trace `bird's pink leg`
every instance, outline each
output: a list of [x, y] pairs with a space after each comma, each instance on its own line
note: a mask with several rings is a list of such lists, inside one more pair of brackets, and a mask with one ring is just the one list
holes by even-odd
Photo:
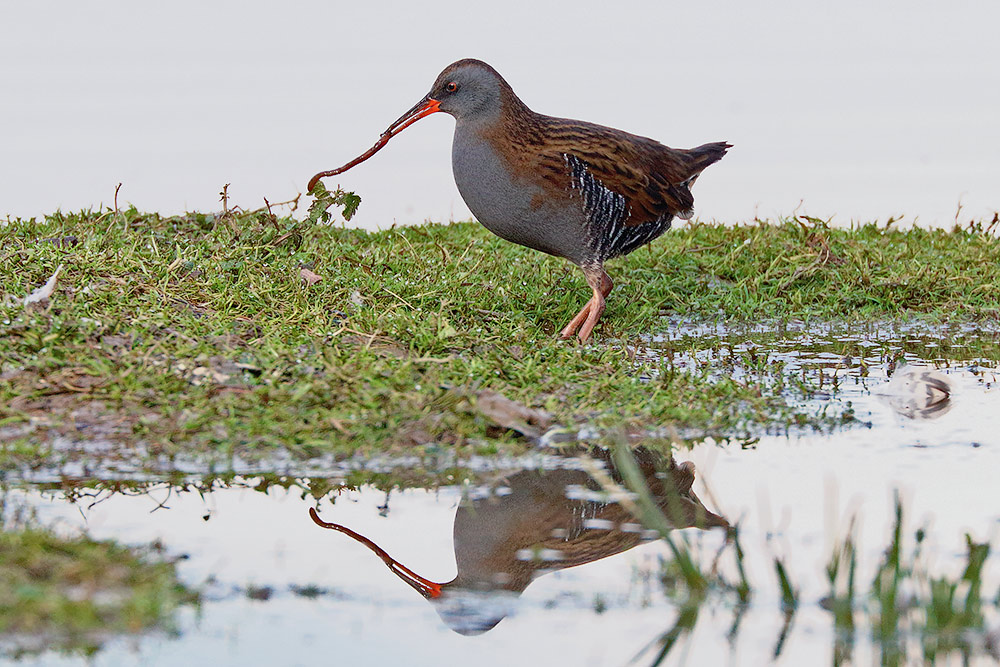
[[585, 343], [589, 338], [594, 327], [605, 309], [605, 299], [599, 292], [595, 291], [595, 295], [591, 302], [588, 317], [580, 329], [578, 336], [581, 343]]
[[593, 297], [570, 322], [561, 333], [561, 338], [569, 338], [579, 329], [578, 337], [581, 343], [586, 342], [605, 308], [605, 298], [613, 288], [613, 282], [600, 265], [582, 267], [588, 283], [593, 291]]
[[586, 319], [590, 311], [593, 300], [592, 298], [567, 325], [562, 331], [560, 335], [561, 339], [567, 339], [572, 337]]

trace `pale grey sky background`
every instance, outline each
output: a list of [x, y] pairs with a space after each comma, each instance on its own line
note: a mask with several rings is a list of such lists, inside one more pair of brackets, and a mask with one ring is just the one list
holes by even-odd
[[[961, 201], [964, 217], [991, 217], [1000, 204], [1000, 61], [995, 44], [1000, 8], [997, 2], [819, 3], [784, 0], [766, 3], [510, 2], [489, 4], [430, 0], [421, 3], [257, 2], [174, 2], [151, 5], [113, 0], [89, 3], [0, 3], [0, 157], [0, 215], [25, 216], [111, 204], [116, 184], [122, 182], [120, 202], [165, 213], [219, 209], [218, 192], [228, 182], [234, 203], [249, 208], [295, 196], [314, 172], [339, 166], [371, 146], [385, 127], [424, 94], [441, 68], [461, 57], [477, 57], [492, 63], [536, 111], [608, 124], [680, 147], [727, 139], [736, 147], [698, 182], [695, 193], [698, 216], [732, 222], [799, 212], [843, 222], [901, 215], [928, 224], [950, 224]], [[438, 114], [406, 130], [375, 158], [334, 180], [364, 199], [356, 223], [366, 227], [470, 217], [450, 176], [451, 118]]]

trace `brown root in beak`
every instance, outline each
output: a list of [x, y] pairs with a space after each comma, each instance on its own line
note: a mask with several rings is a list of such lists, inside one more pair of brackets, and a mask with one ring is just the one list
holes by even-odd
[[428, 115], [441, 111], [439, 101], [430, 97], [426, 97], [393, 123], [382, 133], [374, 146], [360, 156], [341, 167], [333, 170], [319, 172], [312, 177], [307, 186], [307, 192], [311, 192], [318, 181], [322, 178], [337, 175], [346, 171], [371, 157], [383, 147], [391, 138], [416, 121]]
[[[363, 544], [381, 558], [389, 568], [401, 579], [428, 599], [434, 599], [440, 597], [444, 584], [431, 581], [417, 574], [394, 559], [390, 555], [369, 539], [340, 524], [329, 523], [321, 520], [314, 508], [309, 508], [309, 514], [313, 521], [321, 527], [338, 531]], [[419, 118], [415, 118], [409, 122], [413, 122]]]

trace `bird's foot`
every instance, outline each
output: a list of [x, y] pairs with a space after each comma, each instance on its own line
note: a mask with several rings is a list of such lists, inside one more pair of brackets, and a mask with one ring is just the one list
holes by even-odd
[[605, 309], [605, 299], [612, 289], [613, 284], [610, 278], [600, 265], [588, 266], [582, 267], [586, 278], [593, 291], [593, 296], [579, 312], [561, 332], [560, 337], [564, 339], [570, 338], [576, 333], [581, 343], [585, 343], [589, 338], [597, 322]]
[[577, 332], [577, 331], [586, 320], [590, 312], [591, 306], [593, 301], [591, 299], [566, 326], [562, 331], [560, 335], [560, 339], [568, 339], [573, 337]]
[[595, 292], [594, 298], [590, 303], [589, 311], [586, 319], [580, 329], [578, 336], [581, 343], [585, 343], [589, 338], [594, 327], [605, 309], [605, 300], [599, 293]]
[[585, 343], [589, 338], [596, 324], [605, 308], [605, 301], [603, 297], [599, 292], [595, 291], [595, 295], [570, 322], [562, 331], [560, 335], [561, 339], [570, 339], [575, 333], [581, 343]]

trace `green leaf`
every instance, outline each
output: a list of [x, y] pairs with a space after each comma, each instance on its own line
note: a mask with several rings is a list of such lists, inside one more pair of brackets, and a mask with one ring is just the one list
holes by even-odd
[[329, 209], [334, 206], [342, 207], [341, 214], [345, 220], [349, 220], [356, 214], [362, 198], [353, 192], [345, 192], [338, 187], [332, 192], [326, 189], [322, 182], [318, 182], [310, 193], [315, 197], [308, 210], [307, 221], [314, 224], [321, 222], [325, 223], [333, 219]]

